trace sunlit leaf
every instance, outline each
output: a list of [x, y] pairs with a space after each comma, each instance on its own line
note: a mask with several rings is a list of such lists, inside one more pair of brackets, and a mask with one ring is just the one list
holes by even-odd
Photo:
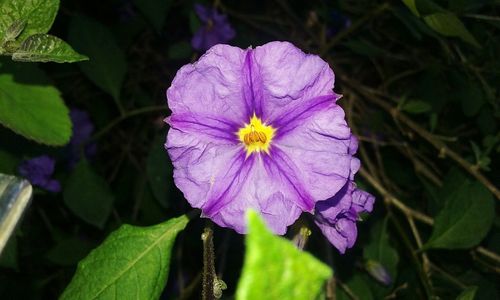
[[73, 50], [72, 47], [62, 40], [54, 36], [43, 34], [37, 34], [29, 37], [21, 44], [20, 48], [13, 52], [12, 59], [17, 61], [34, 62], [57, 62], [59, 63], [80, 61], [89, 59], [85, 56], [80, 54]]
[[20, 34], [17, 39], [21, 42], [31, 35], [39, 33], [46, 33], [51, 27], [57, 14], [59, 7], [59, 0], [2, 0], [0, 3], [0, 41], [9, 27], [16, 22], [24, 21], [26, 24], [23, 30]]
[[170, 264], [171, 251], [177, 234], [184, 229], [189, 219], [185, 215], [151, 227], [139, 227], [128, 225], [123, 225], [109, 236], [105, 241], [78, 264], [77, 270], [72, 280], [60, 298], [62, 300], [69, 299], [73, 300], [84, 299], [158, 299], [167, 281]]
[[[0, 123], [17, 133], [25, 137], [47, 145], [64, 145], [69, 141], [71, 133], [71, 122], [69, 116], [69, 112], [62, 99], [58, 90], [52, 86], [45, 83], [26, 83], [17, 79], [17, 74], [3, 73], [3, 69], [0, 73]], [[20, 70], [24, 76], [29, 76], [33, 78], [41, 77], [46, 82], [45, 74], [33, 66]]]
[[264, 223], [256, 212], [250, 211], [247, 216], [249, 229], [246, 239], [246, 248], [245, 259], [242, 274], [239, 281], [235, 299], [243, 300], [252, 299], [314, 299], [318, 296], [325, 281], [332, 275], [332, 271], [325, 265], [309, 254], [299, 250], [290, 242], [269, 232]]

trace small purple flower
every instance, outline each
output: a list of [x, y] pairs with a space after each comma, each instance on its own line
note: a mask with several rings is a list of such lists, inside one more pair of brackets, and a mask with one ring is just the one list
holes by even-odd
[[69, 155], [69, 164], [72, 168], [81, 158], [82, 150], [88, 158], [96, 154], [96, 143], [91, 143], [86, 145], [84, 149], [82, 147], [91, 137], [94, 130], [94, 126], [91, 121], [88, 113], [80, 109], [72, 108], [70, 111], [70, 116], [73, 126], [73, 131], [71, 139], [68, 145]]
[[320, 227], [327, 225], [349, 237], [347, 244], [352, 246], [355, 238], [355, 222], [360, 211], [371, 209], [372, 199], [366, 199], [366, 194], [356, 189], [352, 180], [360, 161], [353, 157], [358, 145], [345, 121], [344, 111], [335, 102], [341, 97], [333, 92], [334, 74], [329, 65], [318, 56], [306, 54], [288, 42], [272, 42], [255, 48], [242, 49], [225, 45], [214, 46], [195, 63], [186, 65], [179, 70], [167, 92], [168, 102], [172, 115], [165, 120], [170, 126], [165, 146], [174, 164], [174, 181], [191, 205], [202, 210], [202, 216], [209, 218], [221, 226], [232, 228], [240, 233], [246, 232], [245, 211], [250, 208], [260, 212], [270, 228], [277, 234], [285, 234], [287, 226], [295, 222], [302, 212], [317, 213], [323, 222]]
[[55, 164], [55, 160], [50, 157], [46, 155], [37, 157], [23, 161], [19, 166], [18, 170], [20, 175], [26, 178], [32, 185], [37, 186], [51, 192], [60, 192], [61, 188], [59, 181], [50, 178], [54, 171]]
[[227, 19], [227, 15], [219, 14], [215, 8], [206, 6], [199, 4], [195, 4], [195, 11], [203, 24], [195, 34], [192, 39], [191, 44], [194, 49], [201, 51], [205, 51], [217, 44], [222, 43], [226, 43], [235, 37], [235, 32]]
[[392, 279], [390, 275], [384, 266], [377, 261], [372, 260], [368, 260], [365, 264], [365, 267], [369, 274], [376, 279], [376, 280], [385, 285], [388, 286], [392, 284]]

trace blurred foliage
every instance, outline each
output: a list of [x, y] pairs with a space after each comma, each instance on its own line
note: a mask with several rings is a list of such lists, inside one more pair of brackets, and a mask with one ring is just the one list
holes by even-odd
[[[154, 236], [130, 235], [129, 246], [115, 245], [116, 237], [137, 227], [120, 227], [123, 223], [144, 226], [172, 224], [164, 221], [191, 211], [189, 206], [172, 182], [172, 167], [162, 147], [167, 129], [162, 119], [169, 114], [164, 94], [179, 67], [201, 56], [190, 46], [191, 37], [201, 24], [192, 10], [196, 2], [214, 5], [227, 16], [238, 34], [231, 44], [244, 48], [276, 40], [289, 40], [305, 51], [318, 54], [330, 63], [336, 74], [335, 90], [343, 95], [340, 105], [345, 109], [349, 124], [360, 140], [359, 156], [363, 164], [357, 183], [377, 196], [375, 210], [359, 225], [357, 245], [342, 256], [314, 228], [305, 249], [336, 272], [326, 285], [322, 296], [328, 299], [438, 299], [497, 299], [500, 268], [500, 220], [498, 213], [500, 166], [500, 106], [498, 86], [500, 79], [500, 18], [498, 0], [434, 0], [244, 1], [144, 0], [80, 1], [0, 0], [0, 97], [0, 173], [17, 175], [17, 166], [21, 160], [48, 153], [57, 160], [54, 177], [61, 182], [64, 192], [56, 194], [37, 189], [31, 206], [0, 259], [0, 299], [53, 299], [59, 297], [75, 275], [65, 295], [70, 295], [80, 282], [100, 279], [82, 277], [84, 265], [116, 277], [119, 265], [98, 263], [101, 255], [129, 248], [131, 258], [151, 243]], [[165, 240], [163, 255], [172, 259], [156, 266], [147, 262], [136, 267], [144, 272], [144, 283], [158, 269], [164, 282], [171, 269], [161, 299], [200, 298], [203, 249], [200, 237], [207, 220], [194, 218], [172, 246], [173, 236]], [[222, 298], [234, 298], [244, 262], [244, 237], [226, 229], [214, 228], [216, 273], [228, 286]], [[96, 142], [97, 153], [72, 167], [66, 145], [72, 136], [68, 107], [86, 110], [95, 126], [92, 138], [79, 147]], [[306, 214], [288, 232], [289, 239], [312, 221]], [[72, 64], [12, 62], [12, 60], [30, 61], [77, 62]], [[162, 288], [148, 289], [158, 296]], [[77, 262], [87, 255], [76, 272]], [[133, 275], [124, 272], [124, 282]]]

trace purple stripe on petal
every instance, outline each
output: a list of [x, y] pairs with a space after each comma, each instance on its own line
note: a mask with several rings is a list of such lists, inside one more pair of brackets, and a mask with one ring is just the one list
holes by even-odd
[[252, 117], [254, 113], [259, 117], [263, 119], [262, 104], [263, 100], [262, 87], [262, 82], [257, 69], [258, 65], [254, 63], [253, 50], [248, 48], [245, 59], [245, 63], [243, 71], [243, 76], [245, 80], [244, 89], [245, 101], [247, 105], [248, 118]]
[[197, 133], [197, 135], [201, 134], [214, 139], [219, 140], [221, 139], [235, 144], [239, 143], [237, 136], [238, 125], [231, 121], [220, 117], [216, 117], [206, 114], [196, 113], [198, 114], [188, 113], [181, 113], [170, 116], [166, 121], [171, 127], [187, 132]]
[[332, 95], [327, 95], [325, 96], [320, 96], [310, 100], [305, 103], [298, 103], [286, 109], [278, 116], [275, 119], [271, 120], [270, 125], [278, 129], [275, 138], [279, 139], [278, 138], [286, 134], [294, 129], [299, 126], [302, 126], [306, 119], [313, 117], [317, 113], [327, 109], [335, 105], [334, 102], [335, 97]]
[[264, 166], [271, 177], [278, 177], [286, 179], [284, 180], [280, 179], [278, 180], [288, 182], [289, 184], [297, 194], [296, 204], [305, 211], [312, 211], [314, 207], [315, 201], [304, 186], [299, 170], [287, 156], [285, 153], [277, 148], [272, 148], [269, 155], [263, 155]]
[[229, 163], [226, 170], [220, 170], [225, 173], [220, 176], [216, 176], [213, 181], [207, 200], [202, 208], [203, 214], [207, 216], [211, 216], [217, 213], [226, 205], [235, 199], [248, 177], [248, 175], [252, 168], [255, 156], [251, 156], [247, 158], [244, 151], [239, 151]]

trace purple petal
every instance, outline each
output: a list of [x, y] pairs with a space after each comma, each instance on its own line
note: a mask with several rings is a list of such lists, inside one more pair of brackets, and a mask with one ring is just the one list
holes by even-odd
[[197, 135], [204, 140], [209, 139], [222, 144], [226, 143], [235, 144], [240, 143], [235, 133], [239, 130], [238, 125], [229, 120], [226, 120], [222, 117], [216, 117], [200, 113], [196, 114], [186, 113], [179, 113], [181, 114], [176, 114], [169, 117], [165, 120], [170, 126], [184, 132], [192, 133]]
[[195, 4], [194, 7], [195, 12], [200, 19], [201, 20], [204, 22], [206, 22], [213, 17], [215, 11], [216, 10], [211, 7], [205, 5], [199, 4]]
[[350, 168], [352, 157], [349, 152], [350, 131], [345, 122], [343, 110], [337, 105], [330, 103], [330, 108], [317, 113], [311, 118], [304, 120], [302, 124], [286, 134], [279, 136], [279, 131], [283, 128], [277, 127], [278, 135], [274, 141], [273, 145], [283, 151], [304, 175], [302, 176], [302, 180], [308, 188], [308, 191], [316, 201], [325, 200], [335, 195], [346, 183], [350, 174]]
[[254, 68], [259, 82], [254, 82], [254, 86], [264, 95], [263, 110], [262, 118], [266, 121], [272, 122], [277, 116], [279, 116], [291, 106], [298, 107], [300, 104], [307, 105], [307, 102], [319, 96], [333, 95], [334, 75], [328, 64], [316, 55], [307, 55], [290, 43], [286, 42], [272, 42], [262, 46], [256, 47], [253, 53]]
[[[266, 162], [271, 158], [264, 154], [247, 156], [241, 145], [217, 144], [206, 140], [205, 134], [187, 133], [177, 129], [171, 128], [168, 134], [166, 146], [174, 166], [174, 181], [190, 204], [194, 207], [201, 208], [204, 216], [208, 217], [221, 226], [232, 228], [241, 233], [246, 232], [245, 212], [248, 208], [253, 208], [263, 213], [264, 218], [270, 227], [275, 233], [284, 234], [287, 227], [295, 221], [303, 210], [297, 202], [310, 208], [314, 205], [301, 183], [298, 170], [291, 170], [290, 162], [279, 161]], [[280, 155], [274, 155], [275, 159]]]
[[357, 213], [366, 212], [370, 212], [373, 210], [374, 200], [375, 202], [375, 197], [369, 193], [356, 188], [355, 188], [352, 194], [352, 199], [353, 207], [356, 211]]
[[245, 210], [252, 208], [260, 212], [271, 230], [277, 234], [284, 234], [288, 226], [294, 223], [300, 215], [303, 210], [297, 203], [297, 199], [303, 199], [306, 192], [299, 186], [293, 184], [300, 184], [295, 176], [282, 168], [287, 168], [278, 162], [271, 162], [267, 160], [271, 158], [266, 155], [255, 155], [248, 158], [253, 160], [253, 166], [248, 174], [245, 173], [245, 180], [233, 198], [226, 202], [224, 206], [220, 207], [218, 212], [210, 216], [212, 220], [221, 226], [233, 228], [240, 233], [246, 233]]
[[46, 155], [42, 155], [22, 162], [19, 166], [18, 170], [20, 175], [24, 177], [30, 181], [34, 185], [46, 189], [46, 190], [58, 192], [60, 189], [60, 185], [58, 189], [57, 188], [58, 182], [51, 179], [52, 174], [54, 171], [55, 164], [55, 160], [50, 157]]
[[242, 71], [246, 55], [246, 51], [239, 48], [226, 45], [218, 45], [213, 47], [195, 63], [186, 65], [179, 70], [170, 87], [167, 91], [168, 105], [172, 112], [172, 115], [184, 113], [197, 114], [208, 114], [214, 117], [220, 116], [225, 119], [238, 124], [242, 124], [249, 121], [244, 101], [244, 83], [242, 79]]
[[346, 249], [351, 248], [354, 244], [356, 240], [357, 236], [357, 230], [355, 222], [348, 218], [338, 218], [333, 225], [325, 223], [321, 223], [315, 222], [318, 226], [327, 239], [338, 249], [341, 254], [345, 253]]

